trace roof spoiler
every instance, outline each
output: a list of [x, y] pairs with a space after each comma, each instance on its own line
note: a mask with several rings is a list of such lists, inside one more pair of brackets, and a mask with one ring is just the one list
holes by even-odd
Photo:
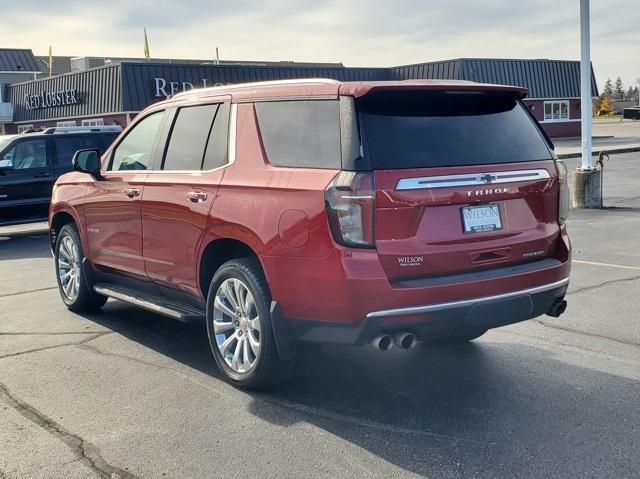
[[340, 93], [360, 97], [378, 91], [408, 91], [412, 90], [429, 91], [445, 91], [458, 92], [467, 91], [490, 92], [499, 92], [510, 93], [514, 95], [519, 99], [525, 98], [528, 93], [528, 89], [524, 87], [508, 85], [503, 85], [473, 82], [469, 81], [429, 80], [403, 80], [401, 81], [387, 83], [358, 85], [354, 88], [347, 82], [340, 84]]

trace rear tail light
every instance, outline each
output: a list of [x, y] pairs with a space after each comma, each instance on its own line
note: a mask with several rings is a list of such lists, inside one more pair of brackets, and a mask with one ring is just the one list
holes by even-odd
[[341, 171], [329, 185], [325, 193], [325, 202], [330, 228], [335, 241], [340, 244], [348, 247], [371, 248], [375, 247], [374, 228], [375, 202], [375, 193], [374, 178], [372, 173], [361, 173]]
[[559, 180], [559, 202], [558, 221], [560, 225], [564, 224], [568, 217], [569, 211], [570, 194], [568, 184], [568, 171], [565, 162], [557, 159], [555, 162], [557, 168]]

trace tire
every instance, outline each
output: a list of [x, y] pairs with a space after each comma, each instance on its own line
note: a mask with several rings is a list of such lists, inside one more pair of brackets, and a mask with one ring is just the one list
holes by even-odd
[[56, 242], [54, 254], [57, 281], [59, 292], [63, 301], [69, 310], [76, 312], [94, 312], [100, 309], [106, 302], [107, 298], [94, 292], [92, 286], [88, 284], [82, 264], [85, 257], [79, 235], [73, 223], [63, 226], [58, 235]]
[[271, 387], [284, 381], [292, 375], [296, 361], [283, 361], [278, 353], [270, 317], [271, 295], [265, 278], [258, 260], [254, 258], [241, 258], [226, 262], [217, 270], [208, 289], [206, 314], [208, 338], [212, 353], [219, 369], [230, 383], [242, 388], [255, 390]]

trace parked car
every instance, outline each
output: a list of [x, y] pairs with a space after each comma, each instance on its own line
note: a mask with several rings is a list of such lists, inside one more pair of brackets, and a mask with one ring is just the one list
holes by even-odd
[[640, 120], [640, 106], [634, 106], [636, 107], [624, 108], [623, 111], [623, 118], [626, 119]]
[[118, 126], [109, 127], [58, 127], [16, 135], [8, 135], [0, 136], [0, 225], [13, 223], [46, 219], [53, 185], [58, 177], [72, 170], [72, 155], [79, 149], [94, 148], [104, 151], [122, 129]]
[[556, 317], [564, 311], [570, 268], [570, 245], [565, 223], [568, 211], [567, 172], [541, 128], [521, 102], [526, 89], [459, 81], [341, 82], [330, 80], [294, 80], [209, 88], [180, 93], [143, 111], [101, 158], [95, 149], [77, 152], [73, 172], [60, 177], [54, 188], [49, 222], [61, 299], [73, 311], [94, 311], [112, 297], [183, 321], [205, 317], [211, 349], [219, 368], [232, 383], [249, 389], [270, 385], [288, 376], [300, 352], [311, 342], [408, 348], [418, 341], [472, 340], [492, 328], [548, 314]]

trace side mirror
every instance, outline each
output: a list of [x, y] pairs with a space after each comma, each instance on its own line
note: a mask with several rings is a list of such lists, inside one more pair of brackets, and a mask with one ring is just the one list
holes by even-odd
[[3, 159], [0, 159], [0, 171], [9, 171], [14, 169], [13, 163], [12, 159], [8, 159], [7, 158]]
[[96, 149], [86, 149], [84, 150], [80, 150], [75, 153], [72, 160], [72, 167], [74, 171], [77, 171], [87, 173], [93, 176], [97, 179], [101, 178], [100, 169], [101, 171], [100, 152]]

